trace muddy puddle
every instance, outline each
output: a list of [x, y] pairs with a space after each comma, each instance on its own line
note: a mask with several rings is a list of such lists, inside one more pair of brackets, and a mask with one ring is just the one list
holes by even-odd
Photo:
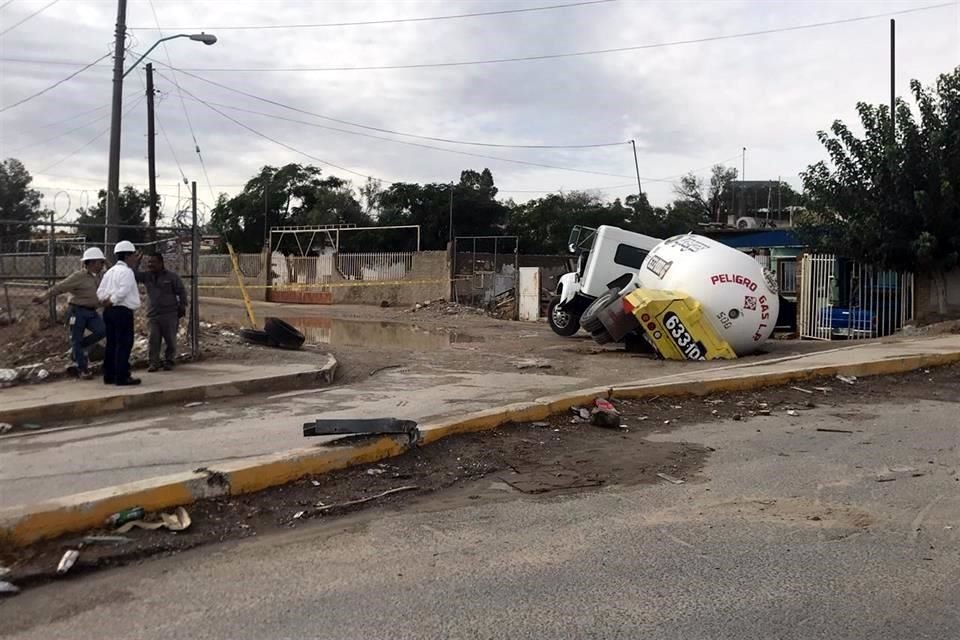
[[380, 321], [350, 320], [335, 318], [313, 317], [292, 318], [286, 317], [285, 320], [299, 329], [305, 335], [307, 343], [341, 346], [364, 346], [384, 348], [423, 350], [449, 348], [459, 344], [479, 342], [485, 341], [482, 337], [440, 330], [429, 330], [413, 325], [403, 323]]

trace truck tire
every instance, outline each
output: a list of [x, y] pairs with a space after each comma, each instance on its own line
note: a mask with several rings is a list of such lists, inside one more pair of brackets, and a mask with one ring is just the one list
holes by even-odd
[[551, 299], [548, 309], [548, 322], [552, 330], [557, 334], [564, 337], [568, 337], [572, 336], [578, 332], [580, 327], [580, 315], [576, 310], [558, 308], [560, 301], [560, 297], [556, 296]]
[[595, 300], [585, 309], [580, 319], [580, 326], [586, 331], [593, 335], [600, 331], [606, 331], [602, 323], [597, 317], [600, 311], [616, 299], [619, 295], [618, 289], [610, 289]]
[[267, 346], [269, 342], [269, 335], [264, 331], [256, 329], [245, 329], [240, 329], [239, 334], [242, 339], [248, 343], [263, 346]]
[[279, 348], [296, 350], [301, 348], [305, 340], [304, 334], [288, 323], [278, 318], [267, 318], [264, 325], [264, 331], [269, 337], [269, 344]]

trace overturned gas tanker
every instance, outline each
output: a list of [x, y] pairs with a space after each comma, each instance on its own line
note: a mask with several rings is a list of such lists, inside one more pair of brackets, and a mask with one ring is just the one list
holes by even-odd
[[751, 354], [768, 339], [774, 330], [779, 311], [777, 288], [773, 275], [749, 255], [706, 237], [689, 234], [665, 239], [650, 251], [632, 282], [619, 292], [611, 292], [584, 313], [581, 324], [599, 342], [621, 341], [631, 334], [640, 333], [659, 354], [668, 359], [704, 359], [731, 358]]

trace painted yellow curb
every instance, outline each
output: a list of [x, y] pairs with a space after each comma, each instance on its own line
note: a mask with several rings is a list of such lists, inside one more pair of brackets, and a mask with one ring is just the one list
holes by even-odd
[[[252, 492], [287, 483], [309, 475], [317, 475], [400, 455], [412, 446], [403, 438], [384, 437], [355, 446], [324, 446], [299, 449], [212, 466], [203, 473], [181, 473], [70, 496], [37, 504], [0, 509], [0, 537], [20, 545], [100, 526], [111, 513], [135, 506], [154, 511], [192, 503], [197, 500]], [[875, 376], [901, 373], [922, 368], [941, 366], [960, 362], [960, 352], [907, 356], [847, 365], [833, 365], [771, 373], [737, 373], [721, 378], [660, 384], [596, 387], [478, 412], [459, 418], [421, 426], [421, 446], [449, 436], [493, 429], [509, 423], [542, 420], [553, 414], [565, 412], [572, 406], [589, 404], [595, 397], [638, 398], [658, 396], [693, 395], [747, 390], [833, 375]]]

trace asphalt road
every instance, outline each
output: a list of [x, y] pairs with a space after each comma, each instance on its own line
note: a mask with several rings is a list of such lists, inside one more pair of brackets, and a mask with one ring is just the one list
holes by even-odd
[[[783, 416], [691, 426], [652, 437], [701, 443], [716, 448], [700, 475], [687, 483], [614, 488], [563, 497], [533, 499], [508, 492], [488, 480], [476, 486], [440, 494], [394, 511], [372, 510], [327, 523], [314, 522], [287, 533], [192, 552], [36, 588], [0, 604], [0, 636], [19, 639], [192, 638], [643, 638], [647, 639], [858, 638], [874, 640], [960, 637], [960, 552], [960, 487], [956, 403], [891, 398], [889, 404], [815, 409], [794, 418]], [[819, 432], [818, 427], [849, 429], [855, 433]]]

